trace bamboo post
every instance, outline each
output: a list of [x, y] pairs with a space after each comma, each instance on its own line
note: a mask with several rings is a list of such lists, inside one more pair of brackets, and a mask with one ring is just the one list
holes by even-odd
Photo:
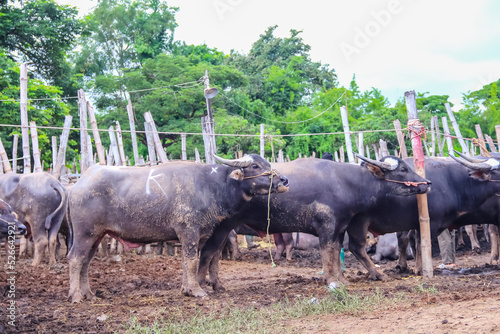
[[497, 151], [497, 150], [494, 143], [493, 139], [488, 135], [485, 135], [486, 140], [488, 143], [490, 147], [490, 151], [494, 153], [498, 152]]
[[401, 156], [403, 159], [408, 157], [406, 146], [404, 139], [404, 135], [402, 131], [400, 122], [399, 120], [395, 120], [394, 122], [394, 126], [396, 130], [397, 134], [397, 137], [400, 149], [401, 155]]
[[455, 134], [464, 154], [469, 155], [468, 149], [466, 144], [461, 134], [459, 127], [452, 110], [449, 103], [444, 103], [446, 109], [453, 128], [454, 128]]
[[38, 142], [38, 138], [36, 125], [37, 124], [33, 121], [30, 122], [31, 135], [33, 150], [34, 168], [34, 172], [42, 172], [43, 170], [41, 166], [40, 155], [39, 147]]
[[344, 147], [342, 146], [340, 146], [339, 150], [340, 158], [340, 162], [344, 163], [345, 161], [345, 156]]
[[[415, 95], [415, 91], [405, 91], [405, 97], [408, 115], [408, 129], [411, 129], [411, 139], [415, 168], [415, 172], [420, 176], [425, 178], [425, 161], [423, 153], [421, 133], [423, 132], [424, 128], [418, 118], [418, 114]], [[419, 216], [421, 242], [422, 270], [424, 277], [433, 277], [432, 255], [431, 244], [430, 222], [428, 209], [427, 194], [418, 194], [417, 197]]]
[[379, 150], [380, 155], [380, 158], [390, 155], [390, 153], [387, 146], [387, 142], [381, 139], [379, 140], [380, 152]]
[[350, 135], [350, 131], [349, 127], [347, 110], [345, 106], [342, 106], [340, 109], [343, 126], [346, 144], [346, 147], [349, 163], [354, 163], [354, 156], [352, 150], [352, 144]]
[[127, 110], [128, 114], [131, 133], [131, 137], [133, 150], [134, 160], [135, 165], [139, 164], [138, 163], [139, 157], [137, 139], [136, 133], [134, 116], [133, 112], [133, 108], [130, 99], [128, 101]]
[[365, 156], [364, 148], [364, 144], [363, 142], [364, 138], [363, 137], [363, 133], [361, 132], [359, 132], [358, 136], [359, 140], [358, 147], [358, 152], [361, 156]]
[[12, 169], [14, 173], [17, 173], [17, 160], [18, 142], [19, 136], [18, 134], [14, 134], [13, 137], [13, 143], [12, 156], [13, 162]]
[[22, 141], [24, 164], [24, 174], [28, 174], [31, 173], [31, 162], [29, 142], [28, 113], [27, 115], [27, 84], [28, 80], [27, 73], [27, 64], [21, 64], [20, 69], [20, 107], [21, 119], [22, 137]]
[[336, 162], [339, 162], [339, 158], [338, 151], [335, 151], [334, 154], [334, 158]]
[[187, 160], [186, 143], [186, 135], [185, 133], [181, 133], [181, 160]]
[[88, 133], [87, 136], [87, 154], [89, 167], [93, 165], [95, 163], [93, 151], [92, 146], [91, 136]]
[[52, 174], [53, 174], [56, 161], [57, 161], [57, 136], [53, 136], [51, 137], [52, 145], [52, 162], [51, 167], [52, 165]]
[[83, 175], [84, 172], [88, 167], [87, 148], [87, 105], [83, 89], [79, 89], [78, 92], [79, 114], [80, 118], [80, 170]]
[[72, 120], [72, 116], [68, 115], [65, 118], [62, 134], [60, 139], [59, 148], [56, 161], [54, 165], [53, 176], [57, 179], [59, 179], [61, 175], [61, 170], [65, 163], [65, 156], [68, 139]]
[[113, 151], [111, 146], [110, 145], [109, 150], [106, 151], [107, 159], [107, 166], [113, 166], [113, 162], [114, 160], [113, 155]]
[[89, 102], [87, 104], [87, 109], [91, 127], [93, 135], [100, 166], [101, 165], [106, 165], [106, 159], [103, 146], [102, 143], [95, 116], [93, 107], [91, 106]]
[[278, 155], [278, 161], [276, 162], [283, 163], [284, 161], [284, 155], [282, 150], [280, 148]]
[[195, 146], [195, 161], [199, 163], [201, 163], [200, 155], [198, 150]]
[[4, 174], [3, 161], [4, 161], [0, 156], [0, 174]]
[[365, 147], [366, 153], [366, 157], [369, 158], [370, 158], [370, 152], [369, 145], [366, 145], [366, 149]]
[[265, 155], [265, 126], [264, 124], [260, 124], [260, 155], [263, 159]]
[[153, 136], [156, 152], [161, 162], [163, 163], [168, 161], [168, 159], [164, 150], [161, 144], [161, 141], [157, 132], [156, 126], [152, 116], [150, 112], [149, 111], [144, 114], [144, 115], [146, 122], [150, 122], [151, 131]]
[[436, 132], [434, 131], [436, 118], [433, 116], [431, 118], [431, 123], [430, 127], [431, 131], [431, 156], [436, 156]]
[[147, 144], [149, 157], [150, 165], [153, 166], [157, 164], [155, 147], [151, 125], [148, 121], [144, 123], [145, 128]]
[[499, 147], [499, 152], [500, 150], [500, 125], [495, 125], [495, 130], [497, 139], [497, 143]]
[[110, 140], [111, 145], [110, 146], [110, 151], [112, 152], [114, 160], [114, 165], [117, 166], [122, 165], [122, 164], [115, 135], [115, 132], [112, 125], [108, 128], [108, 132]]
[[204, 135], [205, 153], [205, 159], [207, 164], [212, 164], [216, 163], [214, 156], [216, 152], [215, 136], [213, 115], [212, 108], [212, 103], [211, 99], [216, 95], [210, 97], [208, 93], [211, 90], [209, 86], [209, 82], [208, 71], [205, 71], [204, 82], [204, 91], [206, 99], [207, 112], [207, 116], [202, 117], [202, 131]]
[[[475, 127], [478, 138], [480, 142], [485, 143], [485, 141], [481, 128], [479, 124], [476, 124]], [[486, 156], [488, 156], [489, 153], [485, 150], [485, 145], [480, 145], [480, 149], [481, 155]]]
[[453, 145], [449, 127], [448, 124], [448, 120], [446, 116], [444, 116], [443, 118], [442, 116], [443, 129], [447, 144], [448, 152], [452, 152], [453, 150]]
[[122, 135], [121, 127], [120, 126], [119, 121], [116, 121], [116, 134], [119, 151], [121, 164], [122, 166], [126, 166], [126, 159], [125, 155], [124, 150]]
[[2, 142], [0, 138], [0, 157], [2, 161], [4, 173], [11, 173], [12, 171], [12, 169], [9, 162], [8, 156], [6, 152]]
[[432, 117], [436, 120], [434, 121], [436, 136], [437, 144], [439, 152], [438, 156], [443, 157], [443, 148], [446, 137], [443, 137], [441, 140], [441, 135], [440, 131], [439, 126], [438, 116], [434, 116]]

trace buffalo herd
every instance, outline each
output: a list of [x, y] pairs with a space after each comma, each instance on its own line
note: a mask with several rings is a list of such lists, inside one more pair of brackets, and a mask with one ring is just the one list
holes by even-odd
[[[366, 236], [369, 231], [377, 235], [419, 229], [417, 194], [428, 194], [431, 234], [435, 236], [444, 230], [472, 224], [490, 224], [492, 232], [492, 260], [498, 261], [498, 228], [500, 221], [500, 158], [471, 158], [461, 154], [447, 158], [427, 157], [425, 163], [425, 178], [414, 173], [414, 160], [387, 156], [378, 161], [358, 155], [359, 165], [312, 158], [271, 165], [259, 155], [251, 154], [239, 159], [216, 158], [220, 164], [205, 164], [183, 161], [175, 161], [149, 167], [121, 167], [94, 165], [69, 189], [48, 173], [20, 174], [9, 173], [0, 175], [0, 233], [4, 237], [22, 233], [32, 238], [35, 246], [33, 265], [39, 265], [47, 251], [50, 265], [55, 264], [58, 232], [63, 232], [67, 238], [70, 283], [69, 300], [76, 303], [93, 297], [88, 276], [89, 265], [103, 237], [108, 235], [118, 240], [128, 249], [155, 242], [178, 240], [182, 247], [182, 293], [189, 296], [202, 297], [207, 295], [206, 284], [215, 290], [223, 289], [219, 277], [219, 261], [226, 239], [244, 226], [258, 232], [279, 233], [301, 232], [317, 236], [323, 267], [325, 283], [347, 284], [341, 266], [340, 255], [345, 236], [350, 251], [367, 268], [370, 279], [386, 279], [385, 274], [379, 272], [366, 251]], [[400, 263], [406, 264], [406, 251], [400, 251]]]

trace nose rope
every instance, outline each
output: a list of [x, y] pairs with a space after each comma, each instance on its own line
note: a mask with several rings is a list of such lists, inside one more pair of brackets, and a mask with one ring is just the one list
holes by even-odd
[[268, 195], [268, 203], [267, 222], [268, 222], [267, 227], [267, 237], [269, 246], [269, 250], [272, 266], [272, 268], [276, 267], [276, 265], [273, 258], [271, 249], [271, 245], [269, 232], [270, 224], [270, 205], [271, 193], [273, 181], [273, 176], [277, 174], [275, 170], [271, 170], [270, 177], [271, 180]]
[[258, 178], [257, 177], [269, 175], [274, 176], [278, 176], [277, 171], [274, 169], [269, 170], [271, 171], [266, 171], [258, 175], [246, 177], [242, 178], [245, 180], [246, 179]]
[[398, 181], [389, 179], [385, 179], [385, 181], [397, 183], [404, 184], [407, 186], [413, 186], [415, 187], [419, 185], [420, 184], [428, 184], [428, 182], [422, 181], [418, 182], [406, 181]]

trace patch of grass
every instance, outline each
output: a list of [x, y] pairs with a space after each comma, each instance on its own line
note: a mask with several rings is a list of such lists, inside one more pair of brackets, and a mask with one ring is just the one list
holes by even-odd
[[363, 297], [356, 294], [350, 294], [343, 286], [330, 291], [329, 295], [324, 298], [306, 297], [298, 298], [294, 301], [287, 300], [268, 308], [252, 309], [228, 308], [226, 315], [222, 316], [213, 314], [207, 315], [198, 314], [190, 317], [185, 316], [181, 317], [175, 316], [169, 319], [158, 319], [151, 325], [147, 326], [143, 325], [133, 316], [125, 326], [125, 333], [159, 334], [196, 333], [204, 334], [217, 333], [263, 333], [276, 332], [275, 324], [291, 319], [303, 318], [312, 315], [320, 315], [342, 313], [346, 312], [354, 314], [399, 301], [385, 297], [379, 289], [372, 295]]
[[414, 288], [414, 291], [420, 293], [427, 293], [438, 294], [439, 292], [435, 287], [434, 285], [430, 285], [426, 282], [425, 281], [421, 283]]

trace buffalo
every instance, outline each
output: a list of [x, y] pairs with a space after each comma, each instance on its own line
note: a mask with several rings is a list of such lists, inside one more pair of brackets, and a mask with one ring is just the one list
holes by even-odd
[[183, 273], [181, 293], [191, 296], [202, 297], [207, 294], [201, 287], [197, 279], [199, 260], [199, 250], [221, 222], [242, 210], [254, 196], [267, 194], [271, 191], [279, 193], [288, 191], [288, 179], [271, 169], [271, 165], [258, 155], [252, 154], [236, 160], [216, 158], [223, 165], [211, 164], [206, 165], [193, 162], [170, 162], [152, 167], [111, 167], [95, 165], [88, 169], [70, 191], [69, 203], [70, 249], [68, 254], [70, 282], [69, 300], [74, 302], [93, 297], [88, 280], [89, 264], [97, 249], [100, 240], [107, 234], [117, 239], [127, 247], [136, 247], [146, 243], [179, 239], [182, 245], [182, 263]]
[[16, 235], [25, 234], [26, 232], [26, 227], [18, 221], [18, 216], [13, 212], [11, 207], [8, 203], [1, 199], [0, 200], [0, 237], [4, 237]]
[[[220, 224], [202, 251], [200, 259], [199, 282], [206, 282], [216, 290], [223, 288], [218, 278], [218, 262], [221, 245], [231, 229], [240, 224], [246, 224], [256, 230], [272, 233], [285, 232], [304, 232], [318, 236], [324, 271], [324, 277], [327, 283], [346, 283], [340, 264], [340, 254], [344, 233], [348, 229], [350, 221], [355, 217], [378, 206], [383, 199], [426, 193], [430, 188], [430, 182], [416, 174], [405, 162], [395, 156], [387, 156], [380, 162], [358, 156], [363, 162], [359, 165], [339, 163], [323, 159], [300, 159], [290, 162], [274, 165], [288, 177], [292, 186], [287, 193], [272, 197], [268, 207], [268, 199], [256, 197], [238, 214]], [[268, 209], [270, 213], [270, 223], [267, 219]], [[209, 272], [208, 282], [205, 280]]]

